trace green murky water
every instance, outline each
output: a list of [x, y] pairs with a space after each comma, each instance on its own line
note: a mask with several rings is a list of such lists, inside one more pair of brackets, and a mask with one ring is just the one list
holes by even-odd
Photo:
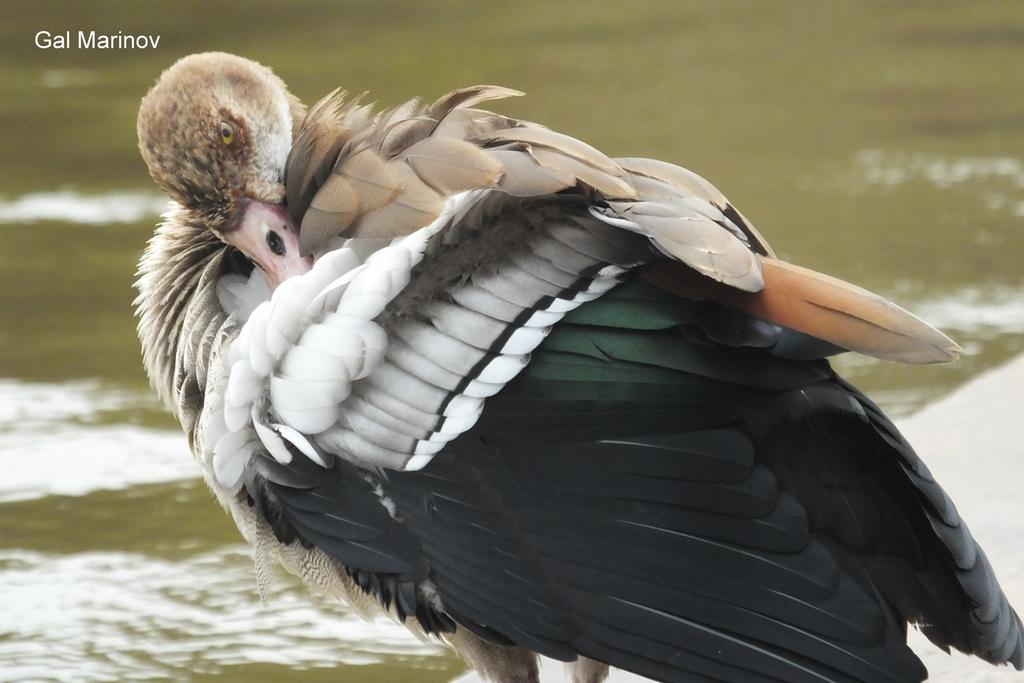
[[[237, 52], [271, 65], [307, 103], [339, 85], [355, 92], [370, 90], [383, 105], [483, 81], [524, 89], [529, 97], [501, 104], [502, 111], [547, 123], [615, 155], [649, 155], [680, 163], [709, 177], [759, 226], [784, 258], [869, 286], [940, 325], [966, 348], [965, 358], [951, 367], [905, 367], [852, 358], [838, 362], [844, 372], [896, 414], [904, 414], [1024, 349], [1024, 8], [1014, 3], [674, 3], [586, 2], [537, 3], [413, 2], [125, 4], [26, 4], [0, 1], [0, 606], [0, 679], [123, 679], [129, 676], [266, 680], [446, 681], [463, 669], [455, 658], [383, 624], [366, 625], [340, 607], [317, 605], [286, 579], [266, 606], [258, 602], [248, 556], [228, 520], [195, 479], [182, 439], [145, 386], [130, 311], [133, 267], [161, 205], [134, 148], [137, 101], [161, 70], [185, 53], [214, 49]], [[159, 49], [140, 51], [41, 50], [32, 41], [40, 30], [160, 34]]]

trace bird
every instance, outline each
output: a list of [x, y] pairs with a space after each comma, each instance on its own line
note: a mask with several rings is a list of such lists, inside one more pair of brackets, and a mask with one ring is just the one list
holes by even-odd
[[961, 349], [944, 334], [882, 297], [842, 280], [781, 260], [749, 220], [708, 180], [677, 165], [648, 158], [610, 158], [581, 139], [478, 107], [522, 92], [485, 84], [383, 110], [338, 89], [307, 109], [271, 69], [241, 56], [215, 52], [186, 56], [164, 71], [141, 101], [137, 126], [139, 150], [152, 179], [171, 200], [139, 262], [135, 308], [144, 367], [156, 392], [179, 420], [206, 483], [254, 550], [256, 583], [263, 592], [278, 564], [326, 600], [344, 600], [362, 615], [385, 613], [416, 635], [445, 642], [488, 681], [536, 683], [539, 655], [566, 662], [575, 683], [600, 683], [614, 667], [658, 681], [922, 681], [928, 672], [905, 641], [910, 626], [920, 629], [937, 647], [1024, 669], [1024, 631], [983, 551], [927, 466], [875, 403], [834, 371], [828, 358], [847, 351], [905, 363], [949, 362]]

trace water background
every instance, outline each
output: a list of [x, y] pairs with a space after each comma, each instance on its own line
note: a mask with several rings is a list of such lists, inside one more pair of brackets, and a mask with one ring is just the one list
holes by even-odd
[[[611, 2], [508, 3], [446, 2], [84, 3], [18, 3], [2, 0], [0, 12], [0, 679], [244, 678], [248, 680], [446, 681], [463, 669], [456, 658], [386, 623], [367, 625], [340, 607], [317, 604], [285, 578], [265, 605], [256, 594], [250, 558], [233, 526], [201, 484], [176, 426], [146, 388], [131, 311], [134, 266], [163, 204], [134, 148], [138, 101], [162, 69], [189, 52], [215, 49], [236, 52], [270, 65], [307, 104], [339, 85], [390, 106], [416, 94], [431, 99], [453, 88], [483, 82], [516, 87], [529, 96], [494, 105], [504, 112], [542, 122], [619, 156], [652, 156], [682, 164], [710, 178], [765, 233], [781, 257], [870, 287], [944, 328], [967, 352], [951, 366], [907, 367], [860, 358], [840, 359], [839, 368], [895, 415], [905, 415], [1024, 349], [1024, 8], [1015, 3]], [[159, 49], [139, 51], [40, 50], [32, 42], [39, 30], [160, 34]]]

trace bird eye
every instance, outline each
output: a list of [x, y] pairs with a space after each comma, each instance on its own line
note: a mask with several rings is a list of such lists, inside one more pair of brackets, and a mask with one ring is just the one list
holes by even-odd
[[285, 246], [281, 237], [275, 231], [268, 231], [266, 238], [266, 242], [272, 253], [278, 256], [283, 256], [285, 253]]
[[229, 122], [222, 121], [220, 124], [220, 134], [222, 142], [226, 145], [231, 145], [234, 139], [234, 127]]

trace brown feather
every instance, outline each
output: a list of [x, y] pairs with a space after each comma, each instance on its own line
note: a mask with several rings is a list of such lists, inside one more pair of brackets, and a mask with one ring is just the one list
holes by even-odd
[[480, 141], [487, 143], [497, 141], [523, 142], [535, 147], [544, 147], [560, 152], [610, 175], [621, 177], [625, 176], [624, 170], [597, 149], [577, 139], [534, 124], [494, 131], [480, 136]]
[[587, 185], [593, 188], [608, 198], [634, 199], [636, 195], [634, 189], [623, 179], [603, 172], [572, 157], [551, 149], [542, 147], [534, 147], [532, 151], [533, 156], [540, 164], [546, 168], [571, 174]]
[[537, 160], [525, 149], [509, 148], [505, 149], [490, 149], [485, 152], [503, 165], [503, 172], [497, 184], [504, 192], [517, 197], [525, 197], [552, 194], [568, 188], [576, 183], [576, 178], [572, 174], [541, 166]]
[[679, 202], [666, 201], [660, 202], [647, 201], [643, 202], [612, 202], [611, 206], [623, 216], [640, 225], [661, 249], [708, 277], [735, 288], [750, 292], [759, 291], [763, 286], [760, 261], [754, 253], [730, 231]]
[[378, 154], [369, 149], [364, 149], [351, 156], [340, 160], [335, 172], [347, 179], [358, 196], [361, 211], [371, 211], [383, 206], [392, 201], [401, 188], [392, 168], [382, 160]]
[[514, 120], [492, 112], [476, 109], [461, 109], [450, 112], [440, 119], [433, 131], [432, 135], [438, 137], [451, 137], [459, 139], [473, 139], [497, 129], [508, 128], [518, 123]]
[[378, 125], [383, 130], [387, 130], [399, 123], [410, 119], [416, 116], [420, 109], [420, 99], [417, 97], [399, 105], [388, 111], [383, 113]]
[[628, 176], [630, 183], [636, 191], [639, 198], [645, 200], [659, 200], [666, 199], [670, 200], [677, 199], [685, 195], [681, 192], [679, 187], [668, 183], [662, 180], [652, 178], [648, 176], [632, 173]]
[[407, 149], [399, 158], [405, 159], [419, 177], [426, 183], [442, 194], [447, 195], [467, 190], [485, 187], [497, 178], [502, 169], [501, 164], [495, 159], [489, 156], [473, 144], [451, 138], [431, 137], [420, 141]]
[[[642, 176], [666, 183], [677, 188], [683, 196], [694, 195], [707, 200], [723, 211], [729, 210], [737, 219], [737, 227], [745, 233], [756, 251], [762, 255], [775, 258], [775, 254], [767, 241], [746, 217], [742, 215], [716, 187], [698, 174], [676, 165], [657, 160], [645, 158], [617, 158], [612, 160], [631, 174]], [[647, 198], [637, 186], [638, 195]], [[659, 192], [664, 192], [664, 187], [658, 186]]]
[[708, 279], [680, 264], [665, 260], [650, 264], [641, 271], [645, 279], [660, 287], [687, 298], [712, 300], [827, 341], [850, 350], [884, 359], [910, 363], [939, 363], [955, 359], [961, 350], [952, 340], [917, 317], [874, 293], [833, 277], [774, 259], [761, 257], [765, 286], [760, 293], [743, 292]]
[[394, 157], [412, 145], [430, 135], [437, 125], [437, 121], [428, 117], [416, 117], [395, 122], [385, 131], [378, 146], [383, 157], [389, 159]]
[[430, 105], [427, 110], [430, 116], [440, 119], [453, 110], [468, 108], [485, 101], [521, 96], [525, 94], [520, 91], [500, 86], [488, 85], [477, 85], [453, 91], [443, 96]]
[[286, 176], [287, 204], [295, 222], [301, 221], [302, 214], [331, 171], [348, 136], [346, 128], [341, 124], [339, 110], [347, 93], [336, 90], [316, 103], [307, 116], [293, 145], [286, 164]]
[[337, 214], [321, 211], [311, 206], [303, 214], [299, 237], [300, 243], [300, 252], [302, 256], [316, 255], [325, 244], [339, 233]]
[[313, 198], [302, 220], [300, 231], [300, 250], [303, 255], [315, 254], [331, 239], [340, 234], [351, 225], [360, 212], [360, 199], [352, 185], [341, 175], [331, 174]]
[[418, 178], [415, 172], [403, 162], [396, 161], [388, 164], [390, 174], [397, 184], [398, 190], [389, 203], [361, 215], [345, 236], [351, 237], [368, 238], [389, 238], [407, 235], [432, 222], [440, 215], [444, 205], [443, 199], [428, 185]]

